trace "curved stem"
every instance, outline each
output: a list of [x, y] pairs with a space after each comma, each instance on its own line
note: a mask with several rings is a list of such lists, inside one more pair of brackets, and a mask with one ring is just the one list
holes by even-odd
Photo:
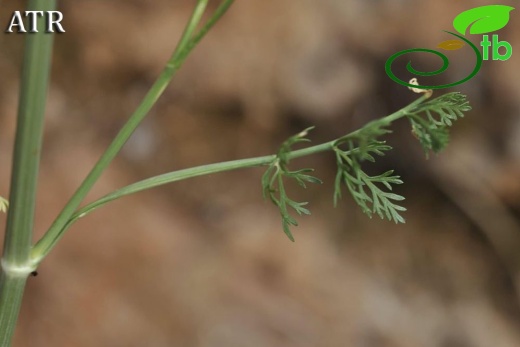
[[188, 55], [207, 32], [222, 16], [232, 2], [228, 0], [223, 3], [229, 5], [223, 9], [219, 6], [219, 12], [213, 15], [210, 20], [199, 33], [194, 36], [194, 32], [201, 20], [209, 0], [198, 0], [197, 4], [182, 36], [173, 54], [163, 70], [141, 103], [120, 131], [60, 213], [44, 236], [36, 243], [32, 250], [31, 255], [33, 259], [38, 259], [38, 263], [54, 247], [63, 234], [62, 230], [68, 223], [74, 213], [100, 176], [116, 156], [162, 94]]
[[[56, 236], [61, 238], [65, 232], [74, 222], [100, 207], [110, 202], [125, 196], [170, 183], [205, 175], [240, 169], [256, 167], [270, 164], [277, 159], [276, 154], [252, 158], [236, 160], [199, 166], [180, 170], [156, 176], [131, 184], [106, 195], [99, 199], [74, 212]], [[338, 139], [337, 139], [299, 150], [292, 151], [288, 156], [289, 160], [307, 156], [333, 149]], [[419, 104], [428, 98], [428, 95], [424, 95], [397, 112], [375, 121], [387, 123], [394, 121], [407, 115]], [[39, 250], [39, 253], [33, 255], [33, 261], [36, 263], [40, 262], [49, 252], [50, 248], [43, 250]], [[357, 130], [341, 138], [343, 139], [358, 134], [360, 130]]]

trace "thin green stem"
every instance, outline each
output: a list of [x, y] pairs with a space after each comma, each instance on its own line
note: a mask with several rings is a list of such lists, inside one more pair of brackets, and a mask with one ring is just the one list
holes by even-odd
[[230, 161], [199, 166], [176, 171], [152, 177], [129, 185], [110, 193], [78, 210], [71, 219], [67, 227], [71, 225], [76, 220], [82, 217], [96, 209], [112, 201], [128, 195], [170, 183], [196, 177], [223, 172], [266, 165], [276, 159], [276, 155], [269, 155], [260, 157]]
[[171, 57], [171, 61], [178, 61], [179, 57], [183, 55], [187, 45], [192, 39], [194, 31], [195, 31], [206, 9], [209, 0], [198, 0], [197, 4], [189, 21], [184, 30], [180, 40]]
[[[30, 255], [39, 262], [46, 256], [63, 235], [62, 230], [68, 224], [71, 217], [99, 178], [149, 112], [177, 72], [188, 55], [207, 32], [221, 17], [229, 6], [223, 9], [219, 6], [218, 13], [214, 14], [200, 32], [194, 35], [195, 30], [200, 22], [208, 1], [204, 0], [198, 0], [196, 7], [174, 52], [163, 70], [141, 103], [120, 131], [60, 213], [44, 236], [36, 243]], [[232, 1], [224, 1], [230, 5]]]
[[[53, 33], [45, 33], [45, 22], [43, 18], [38, 18], [38, 33], [27, 34], [23, 61], [16, 135], [11, 179], [10, 202], [7, 220], [0, 279], [0, 346], [10, 346], [18, 316], [27, 277], [34, 269], [30, 261], [30, 255], [34, 217], [37, 181], [43, 134], [45, 107], [51, 64], [53, 37]], [[31, 0], [28, 4], [28, 11], [52, 11], [56, 9], [56, 0]]]
[[[174, 182], [205, 175], [213, 174], [222, 172], [268, 165], [278, 158], [275, 154], [253, 158], [236, 160], [199, 166], [180, 170], [156, 176], [131, 184], [106, 195], [76, 211], [65, 224], [57, 237], [61, 237], [70, 226], [77, 220], [83, 217], [98, 208], [112, 201], [128, 195]], [[335, 146], [338, 138], [321, 144], [298, 150], [292, 151], [286, 158], [290, 160], [332, 150]], [[400, 110], [375, 122], [381, 121], [383, 122], [394, 121], [405, 116], [419, 104], [425, 100], [427, 96], [422, 97]], [[46, 252], [40, 253], [39, 256], [34, 258], [35, 263], [41, 261], [46, 255], [50, 249]], [[356, 135], [361, 130], [356, 130], [341, 138], [343, 139], [347, 137]]]
[[[370, 125], [374, 125], [374, 123], [385, 123], [389, 124], [407, 115], [414, 110], [416, 106], [420, 104], [429, 98], [432, 94], [425, 93], [425, 94], [411, 103], [405, 107], [387, 116], [371, 122], [364, 127], [358, 129], [340, 138], [342, 140], [355, 137], [362, 132], [365, 127]], [[310, 147], [295, 151], [291, 152], [290, 159], [292, 159], [307, 156], [312, 154], [329, 150], [333, 148], [336, 144], [339, 139], [334, 140], [318, 145]]]
[[224, 0], [214, 12], [212, 15], [199, 31], [194, 35], [192, 40], [188, 44], [183, 55], [187, 55], [187, 53], [195, 47], [209, 31], [219, 20], [227, 11], [230, 7], [233, 4], [234, 0]]

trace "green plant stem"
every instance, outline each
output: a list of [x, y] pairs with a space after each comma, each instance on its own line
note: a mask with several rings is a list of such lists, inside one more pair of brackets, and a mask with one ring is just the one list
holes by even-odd
[[[43, 134], [45, 107], [51, 63], [53, 40], [53, 34], [45, 32], [45, 21], [41, 17], [38, 21], [38, 33], [27, 34], [23, 62], [16, 135], [10, 189], [10, 205], [8, 213], [3, 255], [1, 262], [2, 273], [0, 279], [0, 346], [9, 346], [11, 341], [18, 315], [23, 294], [26, 278], [34, 269], [31, 263], [30, 255], [34, 217], [37, 181]], [[28, 10], [39, 11], [52, 11], [56, 9], [56, 0], [31, 0], [28, 4]]]
[[[37, 181], [44, 125], [45, 106], [50, 68], [53, 39], [53, 35], [44, 33], [44, 20], [40, 19], [38, 28], [40, 32], [27, 35], [25, 52], [22, 71], [22, 79], [17, 122], [17, 126], [10, 191], [10, 206], [8, 213], [6, 237], [3, 256], [4, 260], [12, 264], [24, 264], [28, 257], [31, 245]], [[55, 1], [40, 0], [30, 2], [29, 8], [46, 11], [55, 9]]]
[[11, 341], [14, 333], [20, 310], [27, 278], [27, 274], [23, 275], [15, 275], [2, 271], [0, 275], [0, 325], [0, 346], [6, 347], [11, 346]]
[[[110, 193], [78, 210], [74, 213], [64, 226], [60, 233], [60, 237], [75, 221], [107, 203], [125, 196], [170, 183], [200, 176], [241, 169], [256, 167], [271, 164], [276, 158], [276, 154], [252, 158], [236, 160], [199, 166], [180, 170], [152, 177], [129, 185]], [[290, 160], [334, 149], [337, 139], [299, 150], [292, 151], [288, 156], [289, 161]], [[430, 96], [424, 95], [409, 105], [394, 113], [378, 120], [371, 122], [380, 122], [389, 123], [408, 115], [417, 105], [421, 103]], [[343, 139], [350, 136], [355, 136], [363, 129], [358, 129], [341, 138]], [[40, 261], [48, 253], [41, 253], [41, 258], [35, 258], [35, 261]]]
[[207, 32], [221, 17], [229, 7], [233, 1], [229, 0], [224, 1], [214, 14], [197, 34], [194, 33], [207, 6], [208, 0], [198, 0], [195, 8], [177, 47], [163, 70], [141, 103], [120, 131], [58, 216], [45, 234], [35, 245], [32, 250], [31, 255], [35, 263], [39, 263], [57, 243], [63, 234], [62, 230], [68, 224], [71, 217], [104, 171], [112, 161], [162, 94], [188, 55]]
[[174, 62], [178, 61], [183, 54], [188, 43], [191, 41], [193, 34], [197, 27], [206, 9], [209, 0], [198, 0], [196, 6], [188, 23], [185, 28], [170, 60], [170, 62]]
[[234, 2], [234, 0], [224, 0], [214, 12], [212, 15], [199, 31], [193, 36], [192, 40], [188, 42], [179, 56], [179, 60], [180, 59], [184, 60], [189, 53], [202, 39], [227, 11]]

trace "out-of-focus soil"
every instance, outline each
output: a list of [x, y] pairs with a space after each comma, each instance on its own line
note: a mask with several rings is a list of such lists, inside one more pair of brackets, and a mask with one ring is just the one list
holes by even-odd
[[[307, 346], [398, 347], [511, 347], [520, 346], [520, 251], [520, 184], [519, 59], [515, 54], [506, 62], [487, 61], [476, 78], [454, 89], [466, 93], [474, 109], [452, 129], [452, 142], [445, 152], [427, 160], [404, 122], [396, 124], [388, 140], [395, 150], [375, 164], [374, 171], [393, 169], [406, 181], [397, 191], [406, 196], [406, 225], [368, 219], [346, 195], [337, 208], [332, 208], [333, 157], [325, 155], [293, 161], [294, 167], [313, 167], [325, 184], [302, 191], [291, 186], [292, 196], [309, 201], [312, 216], [300, 217], [293, 244], [283, 235], [277, 210], [260, 196], [262, 168], [214, 175], [177, 183], [117, 201], [77, 222], [28, 283], [14, 346], [86, 346], [303, 347]], [[329, 140], [404, 106], [417, 96], [387, 78], [383, 62], [396, 51], [416, 47], [433, 47], [443, 39], [457, 13], [487, 2], [326, 0], [252, 0], [238, 1], [190, 57], [158, 103], [92, 192], [90, 199], [149, 176], [195, 165], [273, 153], [284, 139], [310, 125], [318, 126], [311, 134], [314, 143]], [[35, 237], [40, 237], [145, 93], [168, 58], [193, 6], [193, 1], [63, 1], [65, 34], [57, 35], [38, 197]], [[23, 35], [2, 35], [0, 45], [0, 195], [7, 196]], [[513, 10], [509, 25], [498, 33], [514, 47], [520, 47], [520, 19]], [[470, 70], [471, 53], [463, 49], [453, 57], [451, 77]], [[6, 22], [18, 4], [2, 3], [0, 21]], [[424, 66], [436, 66], [425, 57], [416, 56]]]

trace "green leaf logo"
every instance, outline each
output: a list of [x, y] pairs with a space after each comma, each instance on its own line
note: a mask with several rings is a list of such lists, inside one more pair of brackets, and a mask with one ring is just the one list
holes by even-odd
[[509, 13], [515, 8], [513, 7], [502, 5], [488, 5], [486, 6], [477, 7], [463, 12], [456, 17], [453, 22], [453, 25], [456, 30], [463, 35], [467, 34], [466, 31], [470, 26], [470, 34], [484, 34], [498, 30], [506, 26], [509, 21], [510, 17]]

